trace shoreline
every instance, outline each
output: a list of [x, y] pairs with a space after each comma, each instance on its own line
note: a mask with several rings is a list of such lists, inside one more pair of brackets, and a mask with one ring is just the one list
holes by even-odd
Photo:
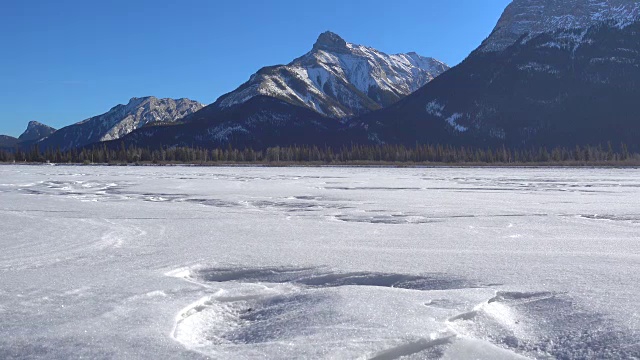
[[0, 163], [0, 166], [63, 166], [86, 167], [198, 167], [205, 168], [209, 167], [262, 168], [382, 168], [461, 168], [504, 168], [525, 169], [529, 168], [536, 169], [543, 168], [590, 169], [640, 169], [640, 163], [632, 163], [628, 164], [614, 163], [610, 164], [604, 163], [488, 163], [349, 163], [337, 164], [315, 163], [282, 162], [280, 163], [242, 163], [236, 162], [204, 163], [166, 163], [162, 164], [146, 163], [93, 163], [89, 164], [81, 163], [22, 163]]

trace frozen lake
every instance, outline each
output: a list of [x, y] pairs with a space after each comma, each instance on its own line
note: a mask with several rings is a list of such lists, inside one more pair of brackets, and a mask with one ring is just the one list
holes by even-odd
[[376, 169], [354, 168], [244, 168], [0, 166], [0, 358], [90, 359], [257, 359], [460, 359], [585, 358], [638, 359], [640, 352], [640, 170], [594, 169]]

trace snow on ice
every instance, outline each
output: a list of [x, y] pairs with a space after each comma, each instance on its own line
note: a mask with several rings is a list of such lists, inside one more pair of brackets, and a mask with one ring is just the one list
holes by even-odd
[[246, 359], [260, 358], [379, 359], [467, 359], [584, 358], [634, 359], [639, 357], [640, 253], [639, 172], [631, 169], [477, 169], [257, 168], [4, 166], [0, 168], [0, 317], [0, 358], [71, 359], [81, 358]]

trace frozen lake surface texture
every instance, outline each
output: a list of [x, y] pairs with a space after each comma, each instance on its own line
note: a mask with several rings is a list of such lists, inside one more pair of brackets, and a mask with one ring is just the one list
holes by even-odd
[[420, 169], [117, 167], [1, 166], [0, 171], [0, 359], [526, 359], [639, 359], [640, 353], [640, 171], [609, 169]]

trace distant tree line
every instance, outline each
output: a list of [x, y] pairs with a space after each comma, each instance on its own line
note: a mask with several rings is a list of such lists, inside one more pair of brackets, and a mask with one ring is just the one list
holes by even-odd
[[134, 146], [126, 147], [123, 142], [119, 147], [110, 148], [105, 145], [65, 151], [58, 149], [49, 149], [41, 150], [37, 145], [27, 152], [21, 149], [9, 150], [0, 150], [0, 162], [9, 163], [81, 163], [122, 164], [143, 163], [164, 164], [175, 163], [198, 164], [233, 163], [301, 163], [354, 164], [426, 164], [431, 163], [456, 164], [581, 164], [640, 165], [640, 154], [630, 152], [624, 143], [615, 149], [610, 143], [604, 146], [589, 146], [570, 148], [558, 147], [550, 149], [544, 147], [521, 150], [503, 147], [497, 148], [480, 148], [433, 145], [417, 145], [413, 148], [400, 145], [355, 145], [338, 148], [310, 146], [271, 147], [265, 150], [241, 149], [211, 149], [188, 147], [176, 147], [161, 149], [138, 148]]

